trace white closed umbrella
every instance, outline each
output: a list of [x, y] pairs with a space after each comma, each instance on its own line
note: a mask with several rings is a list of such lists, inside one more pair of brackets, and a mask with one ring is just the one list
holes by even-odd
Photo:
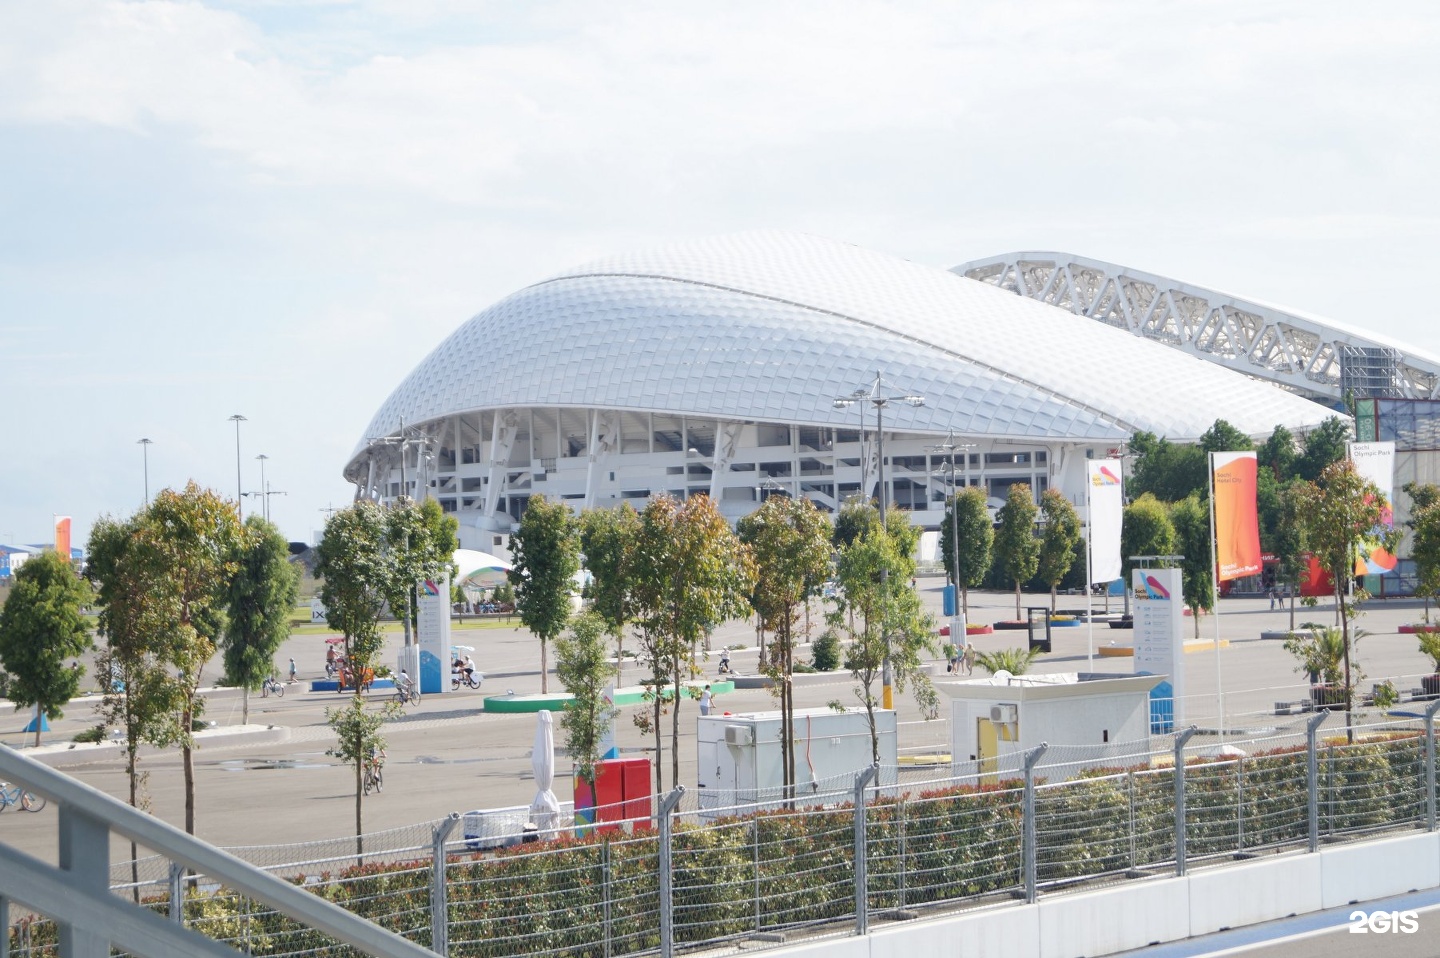
[[542, 836], [553, 832], [559, 825], [561, 811], [558, 800], [552, 790], [555, 764], [553, 718], [550, 710], [542, 710], [537, 713], [537, 726], [532, 757], [532, 766], [537, 787], [537, 794], [530, 807], [531, 818]]

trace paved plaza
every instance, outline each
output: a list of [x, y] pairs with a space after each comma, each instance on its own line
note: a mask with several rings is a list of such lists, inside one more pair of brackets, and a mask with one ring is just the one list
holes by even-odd
[[[364, 801], [366, 832], [431, 821], [455, 811], [528, 804], [534, 795], [530, 755], [535, 716], [484, 713], [482, 700], [489, 695], [540, 691], [538, 641], [517, 626], [458, 632], [454, 642], [475, 646], [474, 660], [486, 676], [482, 690], [430, 695], [387, 727], [386, 791]], [[250, 726], [274, 726], [268, 734], [223, 736], [196, 751], [198, 835], [220, 846], [302, 842], [354, 834], [353, 771], [325, 754], [335, 740], [325, 721], [325, 708], [341, 705], [342, 695], [309, 691], [302, 681], [280, 699], [250, 696]], [[1271, 610], [1266, 599], [1222, 599], [1220, 669], [1225, 693], [1226, 728], [1303, 728], [1304, 716], [1274, 716], [1275, 702], [1304, 699], [1308, 687], [1279, 641], [1259, 639], [1261, 632], [1287, 628], [1289, 610]], [[1363, 686], [1393, 676], [1402, 691], [1416, 686], [1431, 667], [1411, 636], [1396, 629], [1422, 617], [1418, 601], [1371, 600], [1358, 624], [1369, 633], [1359, 641], [1357, 658], [1368, 676]], [[1054, 630], [1055, 650], [1038, 661], [1037, 672], [1086, 671], [1092, 640], [1094, 651], [1115, 641], [1128, 644], [1131, 633], [1099, 624]], [[949, 699], [942, 696], [941, 718], [926, 722], [909, 694], [897, 696], [900, 754], [914, 758], [949, 752]], [[183, 779], [179, 750], [144, 757], [151, 811], [174, 824], [183, 822]], [[1187, 722], [1216, 724], [1216, 653], [1208, 650], [1186, 654]], [[13, 811], [0, 817], [7, 843], [53, 861], [55, 852], [54, 806], [34, 815]], [[55, 763], [93, 786], [123, 799], [127, 790], [122, 760], [112, 757], [75, 765], [76, 752]], [[797, 708], [855, 703], [853, 680], [841, 673], [818, 681], [812, 676], [796, 688]], [[323, 677], [324, 634], [292, 637], [275, 660], [283, 666], [293, 654], [303, 679]], [[738, 621], [716, 631], [713, 647], [745, 645], [731, 657], [738, 672], [755, 671], [754, 626]], [[696, 705], [686, 700], [680, 718], [680, 778], [687, 787], [695, 786]], [[971, 593], [971, 621], [987, 622], [1014, 617], [1013, 594]], [[44, 740], [52, 750], [95, 721], [91, 704], [75, 702]], [[241, 695], [231, 689], [210, 693], [206, 715], [222, 729], [241, 725]], [[618, 742], [627, 754], [648, 755], [653, 741], [632, 724], [637, 707], [626, 707], [616, 719]], [[716, 698], [717, 709], [734, 712], [772, 709], [775, 704], [766, 690], [740, 690]], [[998, 632], [973, 639], [980, 652], [1022, 645], [1024, 632]], [[11, 714], [2, 737], [11, 746], [28, 745], [24, 714]], [[1095, 655], [1096, 672], [1129, 673], [1132, 660]], [[939, 614], [941, 579], [919, 579], [924, 602]], [[1298, 607], [1295, 621], [1333, 622], [1328, 601], [1316, 609]], [[571, 798], [564, 755], [558, 760], [556, 792], [562, 801]], [[665, 717], [665, 783], [670, 784], [669, 716]], [[938, 647], [933, 670], [937, 683], [949, 679]], [[392, 633], [383, 661], [393, 662], [402, 638]], [[1061, 597], [1061, 608], [1083, 607], [1083, 597]], [[638, 667], [629, 665], [621, 684], [639, 682]], [[1201, 637], [1214, 637], [1214, 618], [1203, 618]], [[817, 634], [822, 624], [817, 604], [811, 626]], [[716, 657], [712, 655], [705, 674], [713, 675]], [[1027, 603], [1042, 604], [1042, 596], [1026, 596]], [[129, 857], [117, 847], [115, 859]]]

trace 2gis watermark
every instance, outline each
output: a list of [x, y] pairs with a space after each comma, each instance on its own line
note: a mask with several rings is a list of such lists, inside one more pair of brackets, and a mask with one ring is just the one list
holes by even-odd
[[1347, 922], [1348, 931], [1352, 934], [1413, 934], [1419, 930], [1418, 912], [1414, 910], [1398, 911], [1375, 911], [1355, 910], [1350, 913]]

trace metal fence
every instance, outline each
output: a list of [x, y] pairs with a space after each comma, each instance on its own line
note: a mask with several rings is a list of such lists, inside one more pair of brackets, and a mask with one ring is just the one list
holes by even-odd
[[[842, 790], [832, 786], [786, 804], [772, 797], [726, 809], [702, 808], [694, 793], [680, 790], [656, 798], [653, 818], [607, 830], [568, 828], [505, 848], [480, 850], [459, 831], [460, 817], [365, 838], [369, 851], [357, 862], [354, 838], [327, 849], [277, 846], [237, 850], [244, 856], [443, 955], [604, 956], [750, 949], [797, 935], [864, 934], [874, 922], [1176, 875], [1268, 854], [1314, 852], [1324, 843], [1361, 840], [1379, 833], [1436, 827], [1435, 714], [1438, 701], [1424, 718], [1321, 730], [1327, 712], [1268, 736], [1222, 745], [1188, 730], [1131, 754], [1095, 757], [1043, 746], [1022, 755], [1017, 772], [954, 776], [930, 770], [893, 770], [886, 784], [870, 769]], [[197, 876], [163, 884], [152, 871], [143, 897], [157, 909], [249, 953], [274, 955], [344, 954], [348, 952]], [[11, 930], [11, 955], [52, 954], [43, 922]], [[136, 894], [125, 865], [116, 891]], [[170, 908], [174, 888], [183, 888], [183, 908]]]

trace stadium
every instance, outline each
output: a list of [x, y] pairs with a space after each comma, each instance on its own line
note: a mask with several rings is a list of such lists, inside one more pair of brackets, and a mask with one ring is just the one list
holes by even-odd
[[[749, 231], [605, 257], [519, 290], [461, 325], [409, 374], [376, 413], [343, 471], [359, 498], [433, 497], [460, 520], [462, 547], [494, 551], [535, 494], [561, 499], [575, 509], [644, 503], [652, 494], [709, 495], [733, 521], [773, 494], [808, 497], [826, 511], [861, 493], [874, 497], [884, 496], [926, 527], [937, 528], [951, 484], [982, 486], [997, 507], [1014, 482], [1059, 489], [1083, 509], [1084, 460], [1112, 454], [1140, 429], [1177, 441], [1194, 441], [1218, 418], [1262, 439], [1280, 424], [1302, 434], [1333, 414], [1347, 366], [1344, 345], [1318, 337], [1300, 367], [1291, 343], [1306, 318], [1287, 315], [1288, 325], [1232, 297], [1214, 307], [1221, 336], [1186, 318], [1195, 290], [1150, 292], [1171, 305], [1136, 318], [1119, 301], [1136, 295], [1134, 277], [1095, 278], [1101, 264], [1051, 260], [1044, 283], [1026, 254], [942, 270], [816, 236]], [[1425, 362], [1402, 355], [1397, 362], [1418, 383]], [[1271, 347], [1243, 347], [1245, 334]], [[1260, 323], [1248, 335], [1239, 315]]]

